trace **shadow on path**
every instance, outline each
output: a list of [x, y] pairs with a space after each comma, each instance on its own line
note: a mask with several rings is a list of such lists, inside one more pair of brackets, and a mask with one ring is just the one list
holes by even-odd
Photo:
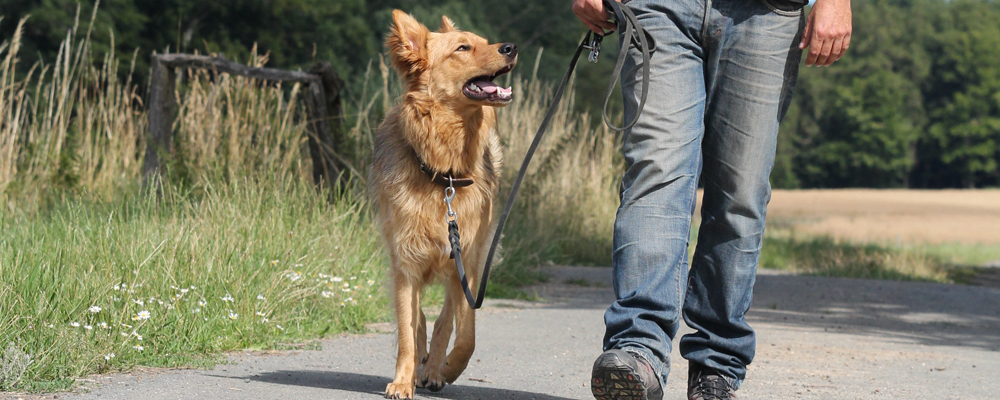
[[[882, 339], [907, 341], [933, 346], [965, 346], [1000, 352], [1000, 289], [980, 286], [792, 275], [762, 269], [756, 279], [753, 303], [747, 317], [751, 323], [760, 322], [786, 326], [790, 329], [807, 328], [861, 335]], [[553, 283], [532, 287], [536, 294], [550, 302], [542, 307], [570, 309], [605, 309], [614, 300], [610, 267], [552, 267], [546, 269]]]
[[[240, 380], [247, 379], [267, 383], [309, 387], [345, 391], [373, 395], [373, 398], [382, 398], [386, 386], [392, 379], [387, 377], [343, 372], [310, 370], [297, 371], [291, 370], [280, 370], [252, 376], [236, 377], [215, 375], [216, 377]], [[475, 386], [459, 385], [447, 385], [441, 392], [431, 392], [427, 390], [418, 388], [416, 394], [421, 398], [444, 399], [509, 399], [540, 400], [573, 400], [568, 398], [515, 390]]]

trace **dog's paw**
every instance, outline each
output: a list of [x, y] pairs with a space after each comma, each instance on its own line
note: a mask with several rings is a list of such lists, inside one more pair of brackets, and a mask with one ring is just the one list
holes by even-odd
[[397, 383], [393, 382], [388, 384], [385, 393], [385, 398], [390, 399], [407, 399], [412, 400], [413, 396], [414, 389], [414, 385], [411, 383]]
[[447, 383], [453, 383], [464, 371], [468, 363], [456, 363], [446, 362], [442, 364], [441, 369], [442, 375]]
[[416, 377], [416, 383], [418, 387], [425, 388], [433, 392], [441, 391], [446, 384], [444, 377], [437, 368], [434, 368], [424, 363], [418, 370]]

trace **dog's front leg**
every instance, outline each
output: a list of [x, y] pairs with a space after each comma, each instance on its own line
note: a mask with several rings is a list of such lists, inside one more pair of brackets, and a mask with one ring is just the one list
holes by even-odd
[[[446, 361], [441, 368], [442, 374], [447, 383], [453, 383], [466, 368], [475, 348], [475, 310], [470, 307], [466, 300], [461, 283], [457, 278], [447, 280], [446, 298], [451, 305], [454, 314], [456, 335], [454, 346], [447, 356]], [[468, 282], [471, 288], [477, 288], [474, 276], [478, 275], [478, 271], [469, 271]]]
[[449, 297], [453, 294], [449, 290], [446, 294], [445, 302], [440, 315], [436, 319], [430, 346], [430, 350], [426, 358], [422, 359], [421, 364], [418, 370], [417, 379], [421, 387], [424, 387], [432, 391], [440, 391], [445, 385], [445, 381], [442, 375], [441, 370], [445, 357], [448, 345], [452, 334], [454, 317], [452, 299]]
[[394, 301], [397, 314], [398, 328], [398, 353], [394, 380], [388, 384], [385, 393], [385, 398], [396, 399], [412, 399], [414, 391], [414, 374], [417, 361], [416, 343], [415, 336], [420, 310], [418, 293], [411, 279], [398, 270], [398, 265], [393, 268], [395, 291]]

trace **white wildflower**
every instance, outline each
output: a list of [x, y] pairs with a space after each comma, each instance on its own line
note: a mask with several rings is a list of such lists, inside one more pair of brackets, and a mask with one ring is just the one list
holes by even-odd
[[75, 321], [73, 322], [71, 322], [70, 325], [71, 326], [75, 328], [76, 327], [80, 327], [80, 323], [79, 323]]
[[222, 301], [229, 302], [234, 302], [234, 298], [228, 293], [224, 297], [220, 298]]
[[140, 352], [144, 350], [144, 347], [140, 345], [136, 345], [132, 346], [135, 350], [140, 351]]
[[239, 315], [231, 310], [228, 310], [228, 318], [232, 320], [236, 320], [237, 319]]
[[336, 276], [332, 278], [333, 283], [334, 282], [342, 282], [343, 280], [344, 279], [338, 276]]
[[89, 325], [83, 325], [84, 329], [88, 330], [88, 331], [93, 329], [93, 326]]
[[266, 299], [266, 297], [260, 294], [259, 293], [256, 297], [257, 299], [261, 301], [265, 301]]
[[110, 361], [113, 358], [115, 358], [115, 354], [113, 353], [109, 353], [104, 356], [104, 358], [106, 361]]
[[99, 313], [102, 309], [102, 308], [96, 305], [94, 305], [87, 309], [91, 313]]
[[149, 319], [151, 315], [149, 311], [147, 310], [141, 310], [136, 316], [132, 317], [132, 320], [144, 321]]

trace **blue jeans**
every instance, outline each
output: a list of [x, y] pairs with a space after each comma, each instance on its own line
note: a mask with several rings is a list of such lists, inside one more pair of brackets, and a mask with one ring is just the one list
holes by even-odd
[[[623, 150], [626, 166], [621, 189], [621, 202], [614, 228], [614, 287], [617, 300], [607, 309], [604, 349], [635, 349], [647, 357], [665, 384], [669, 370], [669, 354], [682, 317], [695, 332], [680, 339], [680, 354], [690, 361], [718, 370], [738, 388], [755, 353], [755, 334], [746, 321], [764, 233], [766, 206], [770, 198], [769, 175], [773, 166], [779, 122], [786, 112], [797, 75], [801, 52], [798, 47], [804, 22], [802, 11], [782, 12], [763, 0], [634, 0], [627, 4], [656, 41], [648, 101], [637, 123], [623, 135]], [[624, 121], [633, 119], [641, 92], [641, 54], [632, 47], [621, 76], [625, 106]], [[705, 189], [697, 247], [689, 270], [687, 250], [699, 176]]]

